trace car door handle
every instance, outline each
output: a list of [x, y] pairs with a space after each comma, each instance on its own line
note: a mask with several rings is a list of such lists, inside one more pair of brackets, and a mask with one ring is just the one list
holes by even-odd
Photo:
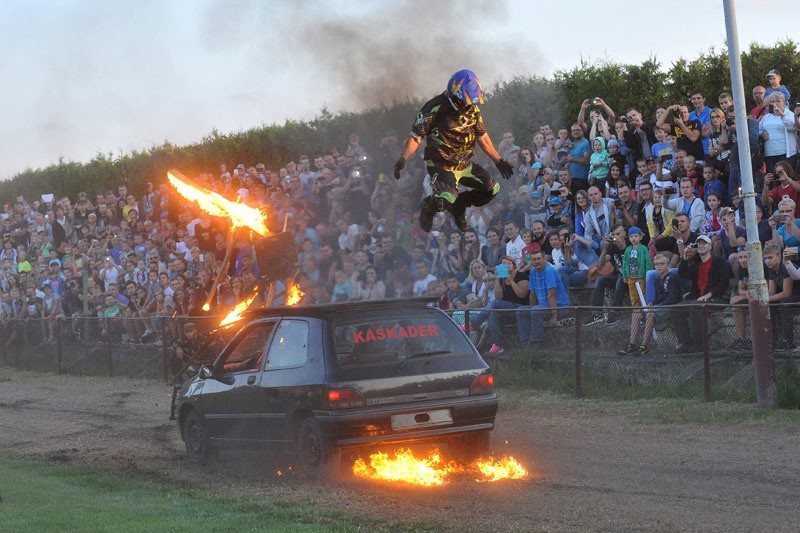
[[247, 384], [250, 385], [254, 384], [256, 380], [256, 376], [254, 375], [250, 376], [249, 376], [247, 380]]

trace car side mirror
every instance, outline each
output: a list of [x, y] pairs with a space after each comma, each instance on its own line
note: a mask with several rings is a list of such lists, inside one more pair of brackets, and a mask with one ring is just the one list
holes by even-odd
[[205, 365], [200, 368], [199, 375], [200, 379], [206, 380], [205, 379], [213, 378], [213, 369], [210, 367]]

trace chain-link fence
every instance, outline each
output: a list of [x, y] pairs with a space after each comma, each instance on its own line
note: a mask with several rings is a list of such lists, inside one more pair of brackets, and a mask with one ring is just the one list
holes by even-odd
[[182, 364], [175, 357], [174, 345], [184, 337], [183, 326], [190, 321], [196, 324], [199, 331], [209, 331], [220, 321], [221, 317], [166, 317], [146, 319], [121, 317], [105, 318], [86, 318], [15, 319], [3, 321], [0, 325], [0, 365], [7, 364], [24, 370], [82, 375], [99, 375], [162, 379], [171, 380]]
[[[455, 311], [452, 316], [470, 336], [492, 366], [500, 385], [543, 389], [588, 396], [604, 396], [622, 398], [669, 397], [755, 401], [754, 373], [748, 307], [711, 305], [675, 306], [649, 309], [573, 307], [564, 308], [554, 317], [550, 310], [510, 309]], [[183, 324], [192, 320], [201, 332], [212, 330], [222, 317], [164, 318], [156, 319], [121, 318], [116, 320], [83, 318], [5, 320], [0, 326], [0, 365], [5, 363], [26, 370], [84, 375], [123, 376], [172, 380], [181, 367], [173, 349], [183, 335]], [[799, 356], [794, 352], [794, 333], [798, 308], [787, 306], [772, 306], [776, 381], [781, 402], [794, 396], [800, 406]]]
[[[755, 378], [748, 306], [703, 305], [693, 304], [641, 309], [627, 307], [568, 307], [554, 317], [549, 309], [536, 311], [528, 308], [494, 310], [495, 319], [491, 321], [483, 310], [457, 311], [452, 316], [470, 335], [496, 373], [498, 383], [568, 392], [580, 395], [625, 398], [668, 397], [755, 401]], [[789, 305], [771, 306], [774, 344], [773, 357], [779, 393], [797, 394], [792, 391], [800, 386], [798, 367], [800, 356], [794, 349], [794, 329], [798, 308]], [[544, 323], [541, 336], [532, 333], [536, 328], [525, 324], [532, 319]]]

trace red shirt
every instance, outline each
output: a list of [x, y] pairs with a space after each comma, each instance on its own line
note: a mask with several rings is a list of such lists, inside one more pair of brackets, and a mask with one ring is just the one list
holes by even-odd
[[699, 292], [699, 296], [703, 296], [708, 292], [709, 278], [709, 274], [712, 261], [711, 255], [705, 262], [701, 261], [698, 272], [697, 283], [698, 288]]
[[796, 217], [800, 216], [800, 193], [790, 185], [785, 187], [781, 186], [776, 187], [770, 191], [769, 196], [773, 202], [773, 207], [777, 210], [778, 203], [785, 198], [790, 198], [796, 203], [795, 214]]

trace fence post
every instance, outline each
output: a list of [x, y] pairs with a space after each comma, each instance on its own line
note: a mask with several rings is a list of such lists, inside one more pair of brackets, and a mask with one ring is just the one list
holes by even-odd
[[63, 373], [62, 356], [63, 358], [62, 345], [62, 321], [60, 317], [56, 317], [56, 345], [57, 367], [57, 372], [59, 375]]
[[109, 377], [113, 377], [113, 364], [112, 341], [112, 336], [110, 330], [107, 339], [107, 357], [108, 369]]
[[705, 303], [701, 305], [702, 317], [703, 356], [704, 384], [704, 400], [708, 402], [712, 401], [711, 384], [710, 358], [709, 335], [709, 307]]
[[582, 346], [581, 337], [582, 315], [582, 308], [579, 306], [575, 308], [575, 393], [577, 397], [583, 397], [582, 384]]
[[169, 381], [169, 370], [168, 358], [167, 339], [166, 334], [167, 326], [166, 321], [171, 319], [165, 316], [161, 323], [162, 354], [162, 360], [163, 372], [165, 381]]
[[471, 338], [470, 333], [471, 333], [470, 318], [470, 309], [468, 308], [464, 310], [464, 331], [468, 338]]

